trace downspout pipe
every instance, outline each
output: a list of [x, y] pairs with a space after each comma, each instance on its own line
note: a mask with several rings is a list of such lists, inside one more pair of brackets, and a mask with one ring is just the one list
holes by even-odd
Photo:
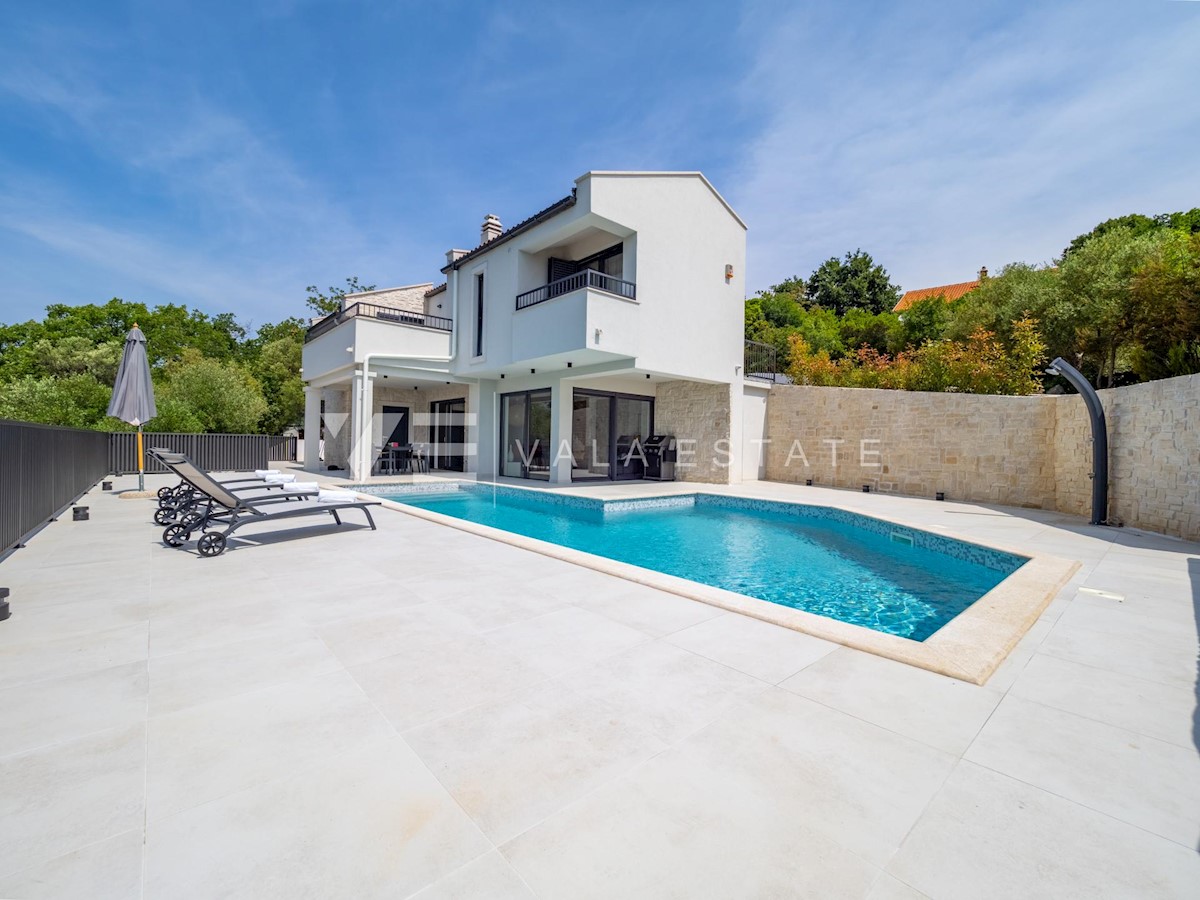
[[1087, 407], [1091, 423], [1092, 445], [1092, 472], [1089, 476], [1092, 480], [1092, 509], [1090, 525], [1107, 525], [1108, 495], [1108, 468], [1109, 456], [1107, 431], [1105, 415], [1099, 396], [1090, 383], [1075, 367], [1059, 357], [1054, 359], [1047, 371], [1050, 375], [1061, 375], [1079, 392]]

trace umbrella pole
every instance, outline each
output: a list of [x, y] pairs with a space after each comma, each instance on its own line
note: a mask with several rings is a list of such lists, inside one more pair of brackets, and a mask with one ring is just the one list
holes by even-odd
[[139, 492], [144, 492], [144, 465], [143, 434], [142, 427], [139, 423], [137, 433], [137, 454], [138, 456]]

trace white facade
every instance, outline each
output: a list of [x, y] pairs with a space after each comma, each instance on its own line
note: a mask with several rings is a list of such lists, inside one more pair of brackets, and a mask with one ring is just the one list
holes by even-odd
[[[303, 376], [309, 387], [305, 458], [317, 469], [317, 432], [325, 406], [326, 465], [344, 463], [358, 479], [376, 471], [383, 434], [377, 420], [388, 404], [377, 396], [401, 397], [416, 421], [434, 413], [427, 436], [436, 441], [438, 411], [451, 394], [463, 398], [470, 423], [465, 470], [486, 478], [517, 474], [562, 483], [585, 477], [634, 477], [636, 470], [615, 465], [617, 442], [649, 437], [649, 418], [693, 431], [700, 455], [732, 450], [733, 463], [681, 468], [678, 476], [737, 482], [758, 468], [743, 460], [743, 327], [745, 225], [701, 173], [590, 172], [577, 179], [572, 195], [497, 237], [493, 221], [478, 248], [448, 253], [444, 286], [424, 291], [423, 314], [385, 308], [370, 294], [347, 296], [343, 313], [314, 325], [304, 349]], [[664, 408], [654, 408], [662, 384], [695, 382], [695, 390], [662, 390]], [[412, 290], [404, 287], [406, 309], [413, 309]], [[536, 391], [528, 400], [508, 396]]]

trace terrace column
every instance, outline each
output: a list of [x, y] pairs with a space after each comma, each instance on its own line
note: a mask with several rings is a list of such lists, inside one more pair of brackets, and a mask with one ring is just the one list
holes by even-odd
[[372, 458], [373, 384], [370, 374], [365, 371], [356, 371], [353, 378], [351, 402], [351, 444], [349, 458], [349, 465], [354, 479], [361, 480], [370, 476]]
[[320, 454], [321, 422], [321, 403], [322, 393], [320, 389], [308, 385], [304, 386], [305, 397], [303, 463], [305, 471], [314, 472], [320, 471], [321, 465]]
[[572, 459], [570, 453], [570, 447], [572, 434], [573, 390], [571, 383], [560, 379], [551, 386], [551, 459], [550, 483], [569, 484], [572, 478]]

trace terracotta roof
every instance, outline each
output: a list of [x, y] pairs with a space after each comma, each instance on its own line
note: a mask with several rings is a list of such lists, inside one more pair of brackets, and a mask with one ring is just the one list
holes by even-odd
[[941, 295], [948, 302], [956, 300], [978, 287], [980, 283], [979, 279], [972, 281], [940, 286], [911, 290], [905, 293], [894, 307], [893, 311], [898, 312], [904, 311], [918, 301]]
[[577, 192], [573, 189], [570, 195], [559, 200], [542, 210], [506, 230], [496, 237], [486, 243], [481, 244], [464, 255], [441, 269], [442, 273], [448, 273], [485, 251], [490, 250], [510, 239], [518, 234], [575, 205]]

